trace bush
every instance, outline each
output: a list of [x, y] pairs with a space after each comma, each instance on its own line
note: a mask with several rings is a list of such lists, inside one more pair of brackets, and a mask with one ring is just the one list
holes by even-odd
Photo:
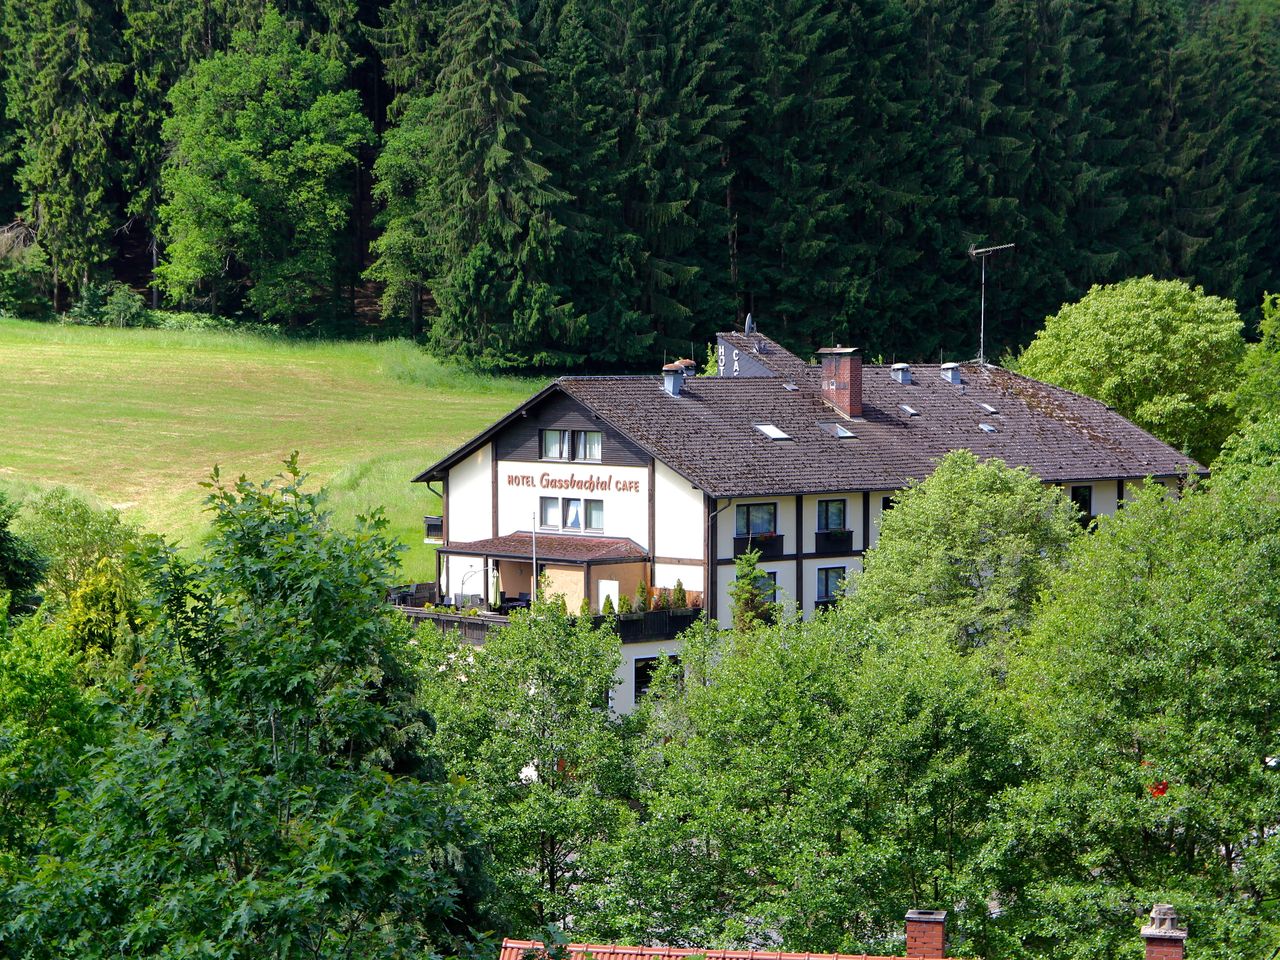
[[675, 586], [670, 597], [672, 609], [680, 610], [687, 609], [689, 605], [687, 594], [681, 579], [677, 579]]
[[159, 329], [179, 331], [203, 331], [207, 330], [224, 331], [236, 329], [238, 325], [231, 319], [204, 313], [158, 310], [149, 312], [149, 325]]
[[624, 594], [620, 596], [618, 604], [618, 614], [630, 614], [633, 610], [633, 604], [630, 596]]
[[610, 595], [606, 595], [601, 607], [601, 614], [607, 616], [611, 616], [615, 614], [615, 609], [612, 597]]
[[35, 243], [24, 246], [17, 243], [6, 244], [4, 238], [0, 236], [0, 314], [8, 313], [15, 316], [36, 319], [47, 317], [50, 307], [47, 285], [49, 274], [48, 261], [44, 251]]
[[80, 297], [64, 316], [64, 322], [82, 325], [122, 327], [144, 327], [152, 324], [143, 297], [123, 283], [112, 281], [104, 284], [90, 283], [85, 286]]
[[634, 602], [634, 609], [638, 612], [646, 612], [649, 608], [649, 589], [647, 583], [642, 580], [637, 587]]
[[590, 599], [588, 596], [584, 596], [580, 605], [579, 614], [581, 617], [586, 618], [591, 616], [591, 608]]

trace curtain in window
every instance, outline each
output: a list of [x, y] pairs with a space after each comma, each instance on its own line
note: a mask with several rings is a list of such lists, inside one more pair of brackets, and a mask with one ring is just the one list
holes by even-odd
[[599, 461], [601, 458], [602, 442], [602, 433], [598, 431], [587, 431], [583, 435], [580, 458], [591, 461]]
[[582, 527], [582, 501], [578, 499], [565, 499], [563, 502], [563, 528], [567, 530], [580, 530]]
[[558, 498], [552, 498], [544, 497], [540, 499], [540, 524], [544, 527], [555, 527], [559, 525], [559, 502]]

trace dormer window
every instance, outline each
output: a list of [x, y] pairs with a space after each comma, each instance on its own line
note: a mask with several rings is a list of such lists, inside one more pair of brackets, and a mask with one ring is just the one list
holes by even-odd
[[541, 459], [546, 460], [600, 462], [602, 450], [602, 433], [598, 431], [564, 430], [559, 429], [543, 429], [541, 433]]

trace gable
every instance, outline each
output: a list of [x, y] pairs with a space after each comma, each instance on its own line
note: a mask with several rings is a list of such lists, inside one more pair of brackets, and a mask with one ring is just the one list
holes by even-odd
[[522, 416], [514, 418], [500, 428], [493, 437], [496, 459], [521, 462], [538, 462], [541, 458], [541, 431], [547, 429], [598, 431], [602, 433], [601, 464], [612, 466], [648, 466], [652, 458], [625, 434], [606, 422], [576, 399], [556, 391], [529, 405]]

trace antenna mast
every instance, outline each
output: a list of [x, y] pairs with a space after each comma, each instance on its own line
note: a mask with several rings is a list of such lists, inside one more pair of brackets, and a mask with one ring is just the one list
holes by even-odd
[[986, 364], [985, 355], [985, 289], [986, 261], [987, 257], [995, 253], [1013, 249], [1015, 245], [1014, 243], [1001, 245], [978, 249], [971, 244], [968, 253], [971, 259], [977, 259], [981, 261], [982, 268], [981, 281], [980, 336], [978, 363]]

